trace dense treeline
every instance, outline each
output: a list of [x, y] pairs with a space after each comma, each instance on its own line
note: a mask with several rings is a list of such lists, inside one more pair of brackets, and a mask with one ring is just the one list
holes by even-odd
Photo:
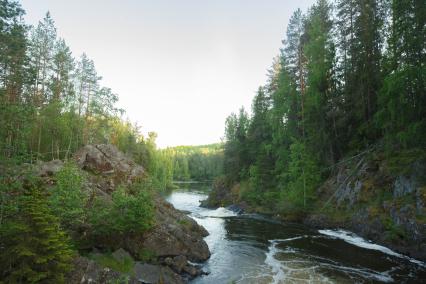
[[164, 170], [167, 166], [167, 159], [155, 146], [156, 133], [150, 133], [147, 137], [143, 137], [138, 126], [121, 119], [124, 111], [115, 107], [119, 97], [110, 89], [101, 85], [101, 77], [96, 71], [94, 62], [85, 54], [75, 59], [63, 39], [57, 37], [57, 31], [49, 12], [35, 27], [27, 26], [23, 20], [24, 11], [16, 1], [0, 1], [0, 122], [0, 158], [5, 159], [11, 158], [20, 162], [32, 163], [36, 160], [66, 159], [84, 144], [112, 143], [143, 165], [157, 181], [160, 188], [170, 183], [171, 179]]
[[203, 181], [211, 180], [223, 174], [223, 144], [209, 144], [211, 145], [191, 146], [179, 146], [166, 149], [165, 151], [169, 153], [173, 160], [173, 180], [184, 181], [190, 180]]
[[[55, 24], [49, 13], [35, 27], [27, 26], [23, 20], [24, 11], [17, 1], [0, 0], [0, 283], [64, 283], [66, 273], [72, 269], [72, 261], [78, 250], [90, 248], [98, 244], [97, 237], [108, 236], [124, 236], [145, 231], [154, 225], [152, 191], [170, 187], [173, 177], [171, 157], [156, 148], [156, 133], [151, 133], [146, 137], [142, 136], [138, 126], [121, 119], [123, 112], [115, 106], [119, 97], [108, 88], [101, 86], [101, 78], [97, 73], [94, 63], [85, 53], [76, 59], [63, 39], [57, 37]], [[147, 177], [132, 184], [119, 184], [109, 199], [91, 195], [86, 187], [90, 183], [86, 174], [76, 166], [70, 156], [85, 144], [112, 143], [143, 166], [147, 173]], [[67, 160], [63, 168], [52, 177], [53, 183], [49, 188], [29, 167], [41, 161], [54, 159]]]
[[279, 56], [274, 59], [267, 83], [259, 89], [253, 100], [251, 116], [243, 109], [227, 118], [225, 134], [226, 138], [224, 171], [229, 185], [240, 183], [240, 194], [242, 199], [256, 205], [274, 207], [276, 211], [281, 208], [306, 210], [314, 197], [314, 190], [330, 173], [336, 163], [340, 160], [377, 146], [389, 154], [411, 150], [424, 151], [426, 144], [426, 46], [426, 2], [414, 0], [339, 0], [332, 2], [325, 0], [319, 0], [304, 14], [298, 9], [291, 17]]

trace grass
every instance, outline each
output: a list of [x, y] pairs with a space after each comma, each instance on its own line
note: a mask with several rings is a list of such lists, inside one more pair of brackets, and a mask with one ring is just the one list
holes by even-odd
[[152, 262], [156, 261], [157, 257], [155, 253], [155, 252], [152, 251], [147, 249], [141, 249], [138, 255], [138, 259], [144, 262]]
[[93, 254], [88, 257], [92, 259], [99, 264], [104, 267], [107, 267], [115, 271], [122, 273], [128, 273], [132, 272], [135, 263], [134, 263], [133, 259], [129, 257], [125, 257], [124, 259], [120, 261], [114, 258], [110, 253], [105, 253], [107, 254]]

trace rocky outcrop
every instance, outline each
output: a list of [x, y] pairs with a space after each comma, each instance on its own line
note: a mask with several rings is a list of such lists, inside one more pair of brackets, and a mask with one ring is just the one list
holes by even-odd
[[[199, 262], [207, 260], [210, 256], [210, 252], [206, 243], [203, 238], [208, 235], [206, 230], [185, 214], [177, 210], [170, 204], [154, 193], [153, 198], [155, 226], [143, 234], [96, 236], [96, 242], [97, 249], [110, 250], [117, 250], [113, 256], [117, 258], [130, 256], [136, 260], [133, 274], [135, 283], [182, 283], [183, 279], [179, 274], [188, 279], [201, 274], [201, 270], [187, 261]], [[86, 145], [74, 154], [74, 159], [79, 167], [87, 173], [87, 183], [85, 187], [89, 196], [95, 195], [111, 201], [111, 195], [116, 189], [118, 185], [127, 185], [137, 181], [143, 181], [147, 175], [143, 167], [137, 164], [121, 152], [114, 145]], [[124, 276], [112, 270], [101, 266], [92, 260], [80, 257], [75, 261], [76, 269], [70, 277], [70, 283], [107, 283]], [[37, 164], [36, 171], [39, 176], [44, 177], [46, 181], [52, 182], [51, 177], [62, 168], [64, 163], [58, 160]], [[138, 262], [144, 253], [148, 254], [150, 263]], [[165, 258], [171, 258], [173, 262], [166, 264]]]
[[74, 269], [69, 273], [67, 279], [67, 283], [75, 284], [79, 283], [83, 284], [96, 283], [112, 283], [118, 280], [122, 277], [121, 273], [114, 271], [106, 267], [103, 267], [94, 261], [87, 258], [79, 256], [80, 257], [75, 258], [73, 265]]
[[142, 242], [142, 247], [147, 248], [155, 252], [158, 257], [179, 256], [186, 256], [189, 260], [197, 262], [206, 260], [211, 256], [207, 245], [203, 239], [208, 233], [205, 229], [197, 224], [194, 220], [183, 213], [174, 209], [174, 207], [160, 198], [156, 198], [156, 216], [155, 214], [156, 225], [154, 229], [146, 233]]
[[[364, 237], [386, 245], [402, 253], [421, 259], [426, 259], [426, 229], [424, 204], [426, 199], [426, 189], [425, 185], [426, 163], [419, 160], [408, 165], [403, 173], [395, 173], [389, 170], [387, 161], [376, 153], [362, 156], [338, 167], [337, 171], [318, 189], [317, 194], [320, 198], [317, 203], [315, 213], [310, 215], [304, 220], [306, 224], [317, 227], [344, 227]], [[321, 213], [331, 210], [334, 214]]]
[[145, 172], [144, 168], [136, 163], [121, 152], [114, 146], [109, 144], [108, 144], [102, 144], [98, 145], [86, 145], [74, 154], [74, 158], [77, 164], [82, 169], [90, 173], [102, 176], [104, 179], [100, 179], [99, 181], [103, 191], [110, 192], [115, 189], [116, 185], [124, 183], [129, 184], [139, 179], [143, 179], [145, 176]]
[[148, 264], [143, 264], [139, 262], [135, 264], [134, 270], [134, 275], [129, 283], [145, 283], [149, 284], [164, 283], [175, 283], [177, 284], [184, 283], [181, 277], [172, 271], [169, 267], [165, 266], [156, 265]]

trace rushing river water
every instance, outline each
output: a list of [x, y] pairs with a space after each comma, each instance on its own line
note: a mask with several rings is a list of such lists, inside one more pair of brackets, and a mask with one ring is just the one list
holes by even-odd
[[182, 188], [174, 191], [166, 199], [178, 209], [191, 212], [190, 216], [207, 229], [210, 235], [205, 238], [211, 252], [211, 257], [202, 268], [210, 274], [195, 279], [191, 283], [345, 283], [426, 283], [426, 263], [421, 262], [401, 255], [387, 248], [374, 244], [346, 231], [314, 230], [307, 227], [295, 224], [275, 222], [259, 215], [249, 214], [238, 215], [224, 208], [213, 210], [199, 207], [199, 202], [207, 197], [208, 186], [201, 184], [180, 184]]

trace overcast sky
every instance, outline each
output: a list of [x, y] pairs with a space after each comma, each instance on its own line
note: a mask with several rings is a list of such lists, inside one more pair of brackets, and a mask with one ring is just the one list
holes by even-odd
[[266, 70], [270, 67], [273, 57], [278, 54], [289, 18], [295, 9], [300, 8], [305, 11], [315, 0], [148, 0], [20, 0], [26, 12], [26, 22], [35, 25], [49, 9], [55, 21], [59, 36], [65, 39], [76, 58], [85, 52], [94, 60], [98, 73], [103, 77], [102, 85], [111, 88], [120, 98], [119, 106], [126, 110], [126, 117], [142, 126], [142, 132], [154, 131], [158, 133], [157, 143], [160, 147], [180, 145], [193, 145], [219, 142], [223, 136], [225, 119], [232, 112], [236, 112], [242, 105], [249, 109], [255, 92], [266, 80]]

